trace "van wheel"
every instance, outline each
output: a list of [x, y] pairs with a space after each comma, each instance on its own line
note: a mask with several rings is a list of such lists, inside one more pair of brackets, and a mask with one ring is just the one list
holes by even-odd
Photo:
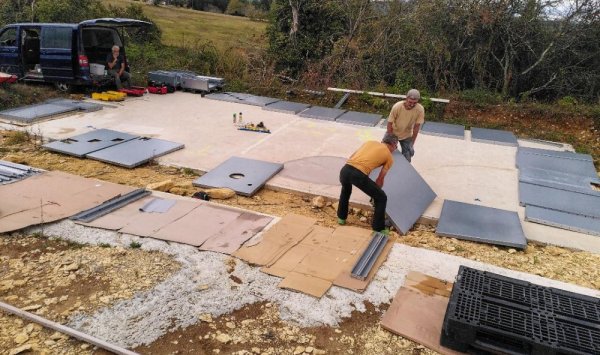
[[55, 84], [54, 84], [57, 90], [58, 90], [65, 93], [69, 93], [72, 91], [73, 87], [71, 84], [64, 82], [55, 82]]

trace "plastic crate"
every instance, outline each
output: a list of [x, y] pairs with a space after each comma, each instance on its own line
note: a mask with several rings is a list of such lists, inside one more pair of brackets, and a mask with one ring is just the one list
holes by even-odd
[[442, 345], [460, 351], [478, 351], [497, 353], [521, 354], [600, 354], [600, 322], [595, 320], [599, 300], [595, 298], [555, 289], [543, 287], [518, 280], [461, 266], [449, 302], [444, 321], [441, 339]]
[[565, 316], [600, 324], [600, 299], [554, 288], [542, 286], [492, 273], [461, 266], [459, 272], [456, 283], [462, 291], [472, 292], [535, 308], [541, 311], [546, 311]]

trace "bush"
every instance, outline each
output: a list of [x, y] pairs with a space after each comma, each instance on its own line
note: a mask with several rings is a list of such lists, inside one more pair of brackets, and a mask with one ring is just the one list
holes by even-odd
[[557, 101], [557, 104], [561, 107], [566, 108], [570, 108], [576, 106], [578, 102], [577, 101], [574, 97], [570, 96], [565, 96]]
[[460, 99], [467, 102], [474, 104], [479, 107], [490, 105], [496, 105], [502, 103], [502, 98], [500, 94], [495, 92], [483, 89], [468, 89], [470, 90], [465, 90], [460, 93]]

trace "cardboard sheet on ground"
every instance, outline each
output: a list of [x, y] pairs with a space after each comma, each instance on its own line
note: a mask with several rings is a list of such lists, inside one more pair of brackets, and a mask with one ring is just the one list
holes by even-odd
[[231, 254], [240, 248], [241, 245], [249, 239], [264, 229], [273, 219], [272, 217], [243, 212], [237, 219], [230, 223], [203, 243], [200, 248], [202, 250], [218, 252], [226, 254]]
[[0, 186], [0, 233], [12, 231], [38, 224], [51, 222], [70, 217], [80, 212], [94, 207], [112, 198], [131, 192], [135, 188], [92, 179], [88, 179], [78, 176], [55, 171], [53, 172], [45, 172], [11, 184]]
[[448, 302], [448, 297], [439, 294], [450, 294], [452, 284], [418, 273], [410, 272], [404, 286], [400, 288], [391, 305], [381, 320], [381, 325], [384, 329], [412, 340], [442, 354], [462, 354], [440, 345], [440, 337], [442, 330], [443, 321]]
[[302, 240], [307, 235], [311, 232], [316, 220], [315, 219], [293, 214], [289, 214], [284, 217], [275, 225], [264, 233], [261, 240], [255, 243], [249, 243], [236, 251], [232, 255], [253, 265], [270, 266], [291, 248]]

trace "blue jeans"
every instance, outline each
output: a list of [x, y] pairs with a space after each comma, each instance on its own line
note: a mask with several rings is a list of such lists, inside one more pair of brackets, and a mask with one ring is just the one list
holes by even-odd
[[340, 171], [340, 182], [342, 186], [337, 214], [338, 218], [346, 220], [348, 215], [349, 203], [353, 185], [358, 188], [373, 199], [375, 207], [372, 225], [372, 229], [379, 232], [385, 228], [385, 213], [387, 201], [387, 196], [383, 190], [372, 180], [364, 173], [350, 165], [346, 164]]
[[400, 140], [398, 141], [401, 148], [402, 155], [406, 158], [408, 162], [412, 162], [411, 161], [412, 156], [414, 156], [414, 150], [412, 140], [412, 138], [405, 138], [407, 139]]

